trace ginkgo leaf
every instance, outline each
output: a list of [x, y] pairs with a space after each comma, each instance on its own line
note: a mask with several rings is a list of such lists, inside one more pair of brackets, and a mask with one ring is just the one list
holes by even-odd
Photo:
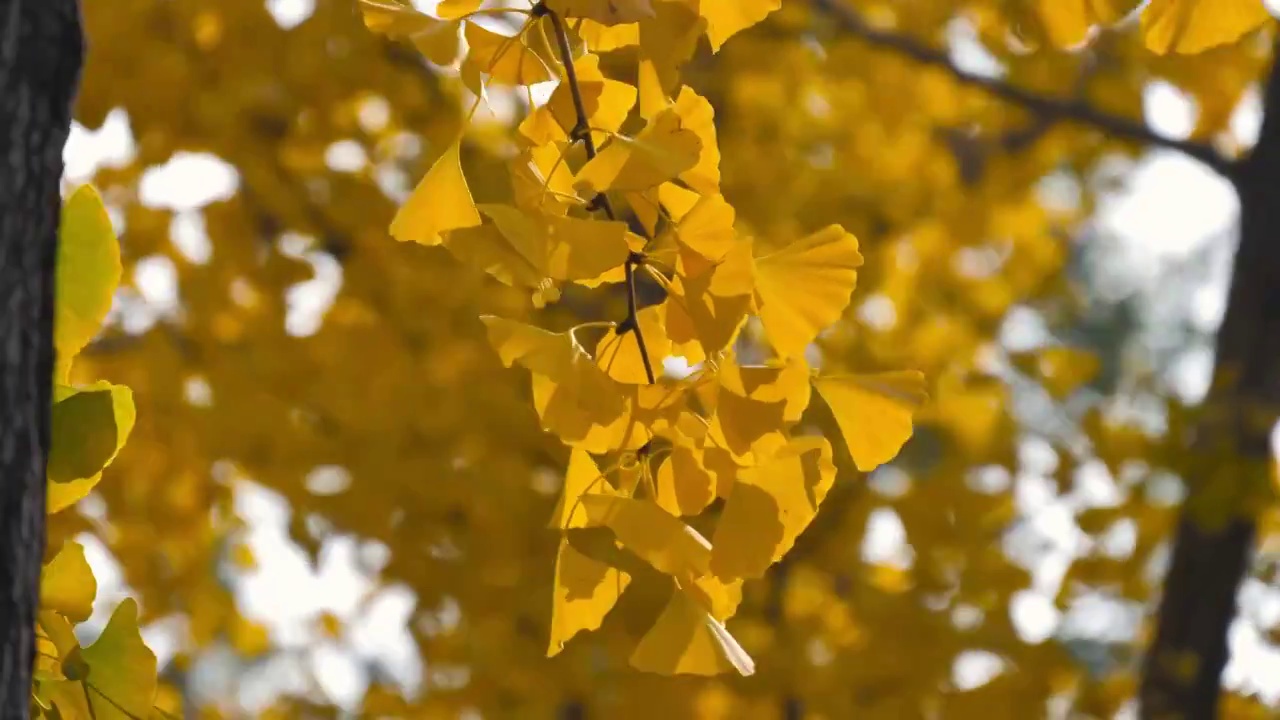
[[96, 190], [90, 185], [82, 185], [69, 196], [63, 205], [59, 235], [56, 277], [55, 322], [54, 338], [56, 354], [55, 382], [66, 382], [73, 359], [97, 334], [111, 307], [113, 295], [120, 281], [122, 269], [119, 244], [102, 200]]
[[551, 522], [551, 527], [559, 529], [586, 527], [588, 518], [586, 510], [580, 506], [579, 499], [585, 493], [610, 494], [613, 488], [590, 455], [578, 448], [571, 451], [562, 492]]
[[550, 636], [547, 657], [554, 656], [563, 650], [565, 643], [580, 631], [598, 629], [606, 614], [611, 610], [631, 580], [628, 574], [580, 553], [567, 540], [561, 539], [555, 569]]
[[617, 326], [610, 328], [597, 344], [595, 354], [596, 362], [610, 377], [619, 382], [634, 384], [649, 383], [637, 338], [643, 337], [647, 356], [653, 369], [661, 368], [661, 361], [670, 354], [671, 343], [666, 334], [661, 306], [654, 305], [641, 308], [637, 314], [637, 330], [627, 329], [620, 332]]
[[781, 357], [800, 355], [822, 330], [839, 320], [850, 301], [857, 277], [857, 270], [863, 263], [856, 238], [836, 225], [831, 225], [777, 251], [757, 259], [755, 277], [759, 315], [770, 343]]
[[50, 455], [48, 463], [49, 481], [47, 491], [46, 513], [54, 514], [74, 504], [87, 495], [100, 480], [102, 470], [112, 462], [132, 431], [136, 418], [136, 413], [131, 390], [124, 386], [99, 381], [81, 388], [55, 386]]
[[714, 401], [715, 405], [708, 432], [714, 445], [726, 449], [743, 462], [770, 455], [787, 443], [786, 430], [799, 420], [810, 399], [809, 368], [802, 357], [793, 357], [785, 363], [765, 366], [741, 366], [731, 361], [722, 362], [717, 377], [719, 390]]
[[588, 49], [593, 52], [607, 52], [636, 45], [639, 41], [639, 27], [635, 24], [606, 25], [589, 19], [581, 19], [573, 24], [576, 32]]
[[676, 578], [695, 578], [707, 574], [711, 553], [710, 543], [696, 531], [652, 502], [618, 495], [592, 493], [581, 495], [581, 503], [589, 517], [588, 526], [607, 527], [613, 531], [622, 545], [659, 571]]
[[742, 469], [738, 474], [716, 528], [710, 567], [713, 574], [722, 579], [762, 577], [771, 564], [781, 559], [792, 547], [796, 539], [814, 518], [834, 481], [835, 473], [830, 444], [824, 437], [792, 438], [789, 444], [762, 464]]
[[709, 676], [735, 670], [743, 676], [749, 676], [755, 672], [755, 663], [727, 629], [684, 592], [673, 593], [665, 609], [634, 650], [630, 659], [631, 666], [642, 671], [666, 675], [685, 674]]
[[1088, 31], [1094, 26], [1111, 24], [1123, 18], [1139, 4], [1141, 0], [1039, 0], [1036, 8], [1048, 39], [1056, 47], [1074, 47], [1087, 39]]
[[706, 33], [713, 52], [717, 52], [731, 36], [764, 20], [768, 15], [781, 7], [783, 0], [699, 0], [695, 2], [685, 1], [694, 6], [707, 23]]
[[678, 177], [699, 193], [714, 194], [719, 193], [720, 181], [720, 155], [715, 126], [714, 110], [710, 102], [686, 85], [681, 88], [672, 109], [681, 119], [681, 126], [695, 134], [700, 142], [697, 160], [693, 167], [680, 173]]
[[634, 138], [618, 135], [591, 160], [580, 169], [575, 178], [575, 186], [582, 194], [590, 196], [610, 190], [627, 191], [642, 191], [672, 179], [697, 165], [702, 146], [699, 136], [693, 131], [684, 127], [682, 118], [673, 108], [659, 114]]
[[80, 655], [88, 669], [84, 682], [89, 690], [88, 697], [95, 717], [99, 720], [124, 720], [149, 716], [156, 691], [156, 657], [143, 641], [139, 631], [137, 603], [131, 598], [126, 598], [118, 605], [98, 639], [90, 646], [81, 650]]
[[633, 23], [641, 19], [654, 16], [653, 0], [546, 0], [547, 7], [565, 17], [589, 19], [606, 26], [612, 26], [620, 24]]
[[488, 204], [480, 207], [484, 214], [492, 219], [517, 252], [524, 256], [548, 278], [565, 281], [590, 280], [624, 263], [630, 250], [625, 222], [608, 221], [548, 215], [536, 216], [506, 205]]
[[1155, 53], [1164, 54], [1171, 52], [1187, 54], [1199, 53], [1216, 46], [1233, 42], [1268, 21], [1271, 16], [1262, 0], [1152, 0], [1143, 11], [1141, 22], [1146, 46]]
[[91, 385], [75, 388], [59, 385], [55, 390], [51, 421], [51, 445], [47, 468], [49, 480], [57, 484], [89, 477], [99, 472], [112, 461], [124, 443], [133, 426], [135, 415], [131, 389], [99, 380]]
[[864, 375], [833, 375], [814, 379], [814, 386], [831, 410], [855, 464], [860, 471], [867, 472], [892, 459], [912, 434], [912, 417], [926, 399], [924, 375], [917, 371], [898, 371]]
[[455, 229], [477, 226], [482, 222], [461, 167], [460, 142], [455, 142], [438, 158], [407, 200], [398, 210], [390, 227], [391, 236], [400, 242], [415, 242], [429, 246], [442, 244], [442, 234]]
[[441, 0], [436, 6], [434, 10], [434, 15], [443, 19], [452, 20], [460, 19], [477, 11], [483, 3], [483, 0]]
[[[456, 58], [460, 47], [458, 35], [459, 23], [450, 20], [469, 11], [454, 13], [440, 12], [440, 19], [429, 16], [397, 0], [359, 0], [359, 5], [365, 25], [370, 31], [394, 38], [410, 40], [420, 52], [432, 62], [441, 65], [450, 65]], [[451, 5], [479, 5], [473, 0], [461, 3], [457, 0], [446, 0], [440, 7], [448, 11]]]
[[464, 35], [469, 47], [467, 62], [488, 75], [493, 82], [509, 85], [526, 86], [555, 79], [555, 75], [541, 55], [529, 46], [525, 35], [509, 36], [500, 35], [472, 22], [467, 22]]
[[92, 605], [96, 596], [97, 584], [91, 568], [86, 560], [83, 547], [75, 542], [67, 541], [56, 556], [42, 569], [40, 590], [41, 608], [58, 612], [75, 624], [87, 620], [92, 613]]
[[671, 232], [678, 249], [676, 270], [682, 276], [698, 276], [710, 271], [714, 266], [722, 261], [738, 242], [734, 230], [735, 212], [732, 206], [719, 194], [702, 195], [688, 212], [681, 216]]
[[687, 516], [700, 514], [715, 498], [716, 480], [703, 464], [701, 450], [681, 435], [673, 445], [671, 452], [663, 461], [658, 470], [656, 480], [657, 502], [665, 511], [678, 516]]
[[[597, 134], [596, 141], [602, 143], [605, 134], [617, 131], [622, 125], [636, 101], [637, 90], [629, 84], [607, 78], [599, 70], [599, 56], [588, 54], [574, 60], [578, 94], [583, 104], [589, 127]], [[577, 124], [577, 110], [573, 96], [573, 86], [563, 78], [546, 103], [535, 110], [518, 126], [517, 130], [535, 145], [541, 146], [567, 139]]]
[[[609, 443], [617, 438], [606, 430], [625, 420], [624, 412], [626, 406], [616, 384], [603, 373], [570, 333], [552, 333], [537, 327], [492, 316], [483, 316], [490, 342], [508, 368], [517, 362], [532, 372], [534, 405], [545, 429], [556, 434], [567, 444], [594, 452], [606, 452], [615, 448]], [[589, 437], [593, 431], [603, 433], [598, 437]]]
[[566, 163], [560, 161], [561, 151], [555, 143], [527, 148], [510, 162], [514, 201], [517, 207], [541, 213], [562, 215], [573, 205], [581, 204], [572, 185], [573, 175]]
[[665, 326], [673, 344], [672, 353], [693, 359], [705, 353], [713, 354], [727, 347], [738, 334], [751, 307], [755, 281], [750, 242], [740, 240], [711, 271], [695, 276], [673, 278], [665, 303]]

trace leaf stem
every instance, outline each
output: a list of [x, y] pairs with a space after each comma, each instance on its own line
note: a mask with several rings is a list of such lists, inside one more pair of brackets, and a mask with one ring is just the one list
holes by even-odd
[[[570, 132], [570, 142], [581, 142], [589, 161], [597, 157], [597, 151], [573, 59], [566, 28], [563, 18], [539, 1], [532, 9], [532, 17], [546, 16], [552, 25], [576, 117], [575, 125]], [[619, 333], [629, 331], [634, 333], [648, 383], [655, 384], [656, 379], [642, 333], [638, 323], [638, 309], [635, 268], [644, 265], [645, 259], [642, 254], [633, 252], [628, 255], [624, 265], [627, 300], [627, 316], [618, 326]], [[602, 209], [610, 221], [617, 221], [617, 215], [607, 195], [601, 191], [591, 202], [590, 206]]]

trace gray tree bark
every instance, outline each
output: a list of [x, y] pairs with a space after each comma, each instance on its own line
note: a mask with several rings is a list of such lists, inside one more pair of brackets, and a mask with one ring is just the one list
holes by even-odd
[[[1263, 127], [1256, 147], [1230, 174], [1241, 202], [1240, 240], [1234, 263], [1226, 313], [1216, 341], [1215, 377], [1193, 445], [1205, 460], [1186, 471], [1190, 493], [1175, 535], [1174, 548], [1160, 604], [1156, 634], [1147, 654], [1140, 693], [1142, 718], [1217, 718], [1221, 675], [1228, 658], [1228, 630], [1237, 612], [1237, 591], [1249, 568], [1256, 530], [1247, 506], [1259, 482], [1266, 482], [1271, 461], [1270, 434], [1280, 410], [1280, 74], [1274, 66], [1266, 85]], [[1234, 498], [1242, 505], [1239, 513], [1219, 523], [1204, 523], [1196, 508]], [[1273, 53], [1280, 57], [1280, 42]], [[1233, 466], [1221, 466], [1229, 458]]]
[[39, 579], [45, 539], [46, 462], [49, 448], [53, 345], [55, 263], [61, 204], [62, 153], [68, 134], [85, 49], [77, 0], [0, 0], [0, 718], [21, 718], [29, 715], [35, 615], [39, 599]]

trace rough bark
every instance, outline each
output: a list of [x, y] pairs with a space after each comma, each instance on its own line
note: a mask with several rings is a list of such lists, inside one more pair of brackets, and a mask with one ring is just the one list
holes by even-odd
[[61, 204], [59, 188], [63, 168], [62, 153], [69, 132], [72, 106], [84, 52], [77, 0], [0, 0], [0, 718], [20, 718], [29, 715], [34, 623], [45, 534], [45, 470], [48, 450], [53, 359], [54, 287], [56, 247]]
[[[1141, 690], [1142, 718], [1210, 718], [1217, 717], [1221, 675], [1228, 658], [1228, 629], [1236, 614], [1238, 588], [1248, 569], [1256, 530], [1246, 503], [1222, 523], [1206, 523], [1196, 513], [1198, 503], [1221, 502], [1224, 497], [1256, 497], [1249, 485], [1265, 479], [1270, 463], [1270, 432], [1280, 408], [1280, 74], [1273, 68], [1266, 88], [1263, 125], [1257, 146], [1232, 175], [1241, 203], [1240, 241], [1234, 262], [1227, 308], [1216, 342], [1215, 381], [1206, 400], [1206, 417], [1197, 430], [1196, 442], [1210, 461], [1233, 458], [1228, 472], [1213, 471], [1209, 462], [1188, 472], [1190, 494], [1176, 532], [1173, 552], [1161, 601], [1156, 632], [1146, 659]], [[1236, 484], [1224, 493], [1222, 483]]]

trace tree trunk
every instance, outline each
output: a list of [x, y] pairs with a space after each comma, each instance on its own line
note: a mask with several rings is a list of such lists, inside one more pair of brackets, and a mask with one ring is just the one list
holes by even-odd
[[0, 0], [0, 718], [28, 717], [39, 579], [45, 538], [45, 470], [49, 444], [53, 359], [54, 285], [63, 149], [69, 132], [72, 108], [84, 52], [77, 0]]
[[1146, 658], [1140, 694], [1143, 718], [1216, 718], [1220, 680], [1228, 655], [1228, 629], [1236, 614], [1237, 590], [1248, 569], [1256, 530], [1250, 513], [1259, 509], [1271, 466], [1270, 434], [1280, 408], [1280, 74], [1273, 68], [1266, 87], [1263, 125], [1257, 145], [1232, 176], [1241, 202], [1240, 240], [1234, 263], [1226, 313], [1217, 338], [1215, 377], [1194, 442], [1194, 452], [1205, 461], [1187, 469], [1188, 496], [1178, 528], [1160, 607], [1156, 634]]

